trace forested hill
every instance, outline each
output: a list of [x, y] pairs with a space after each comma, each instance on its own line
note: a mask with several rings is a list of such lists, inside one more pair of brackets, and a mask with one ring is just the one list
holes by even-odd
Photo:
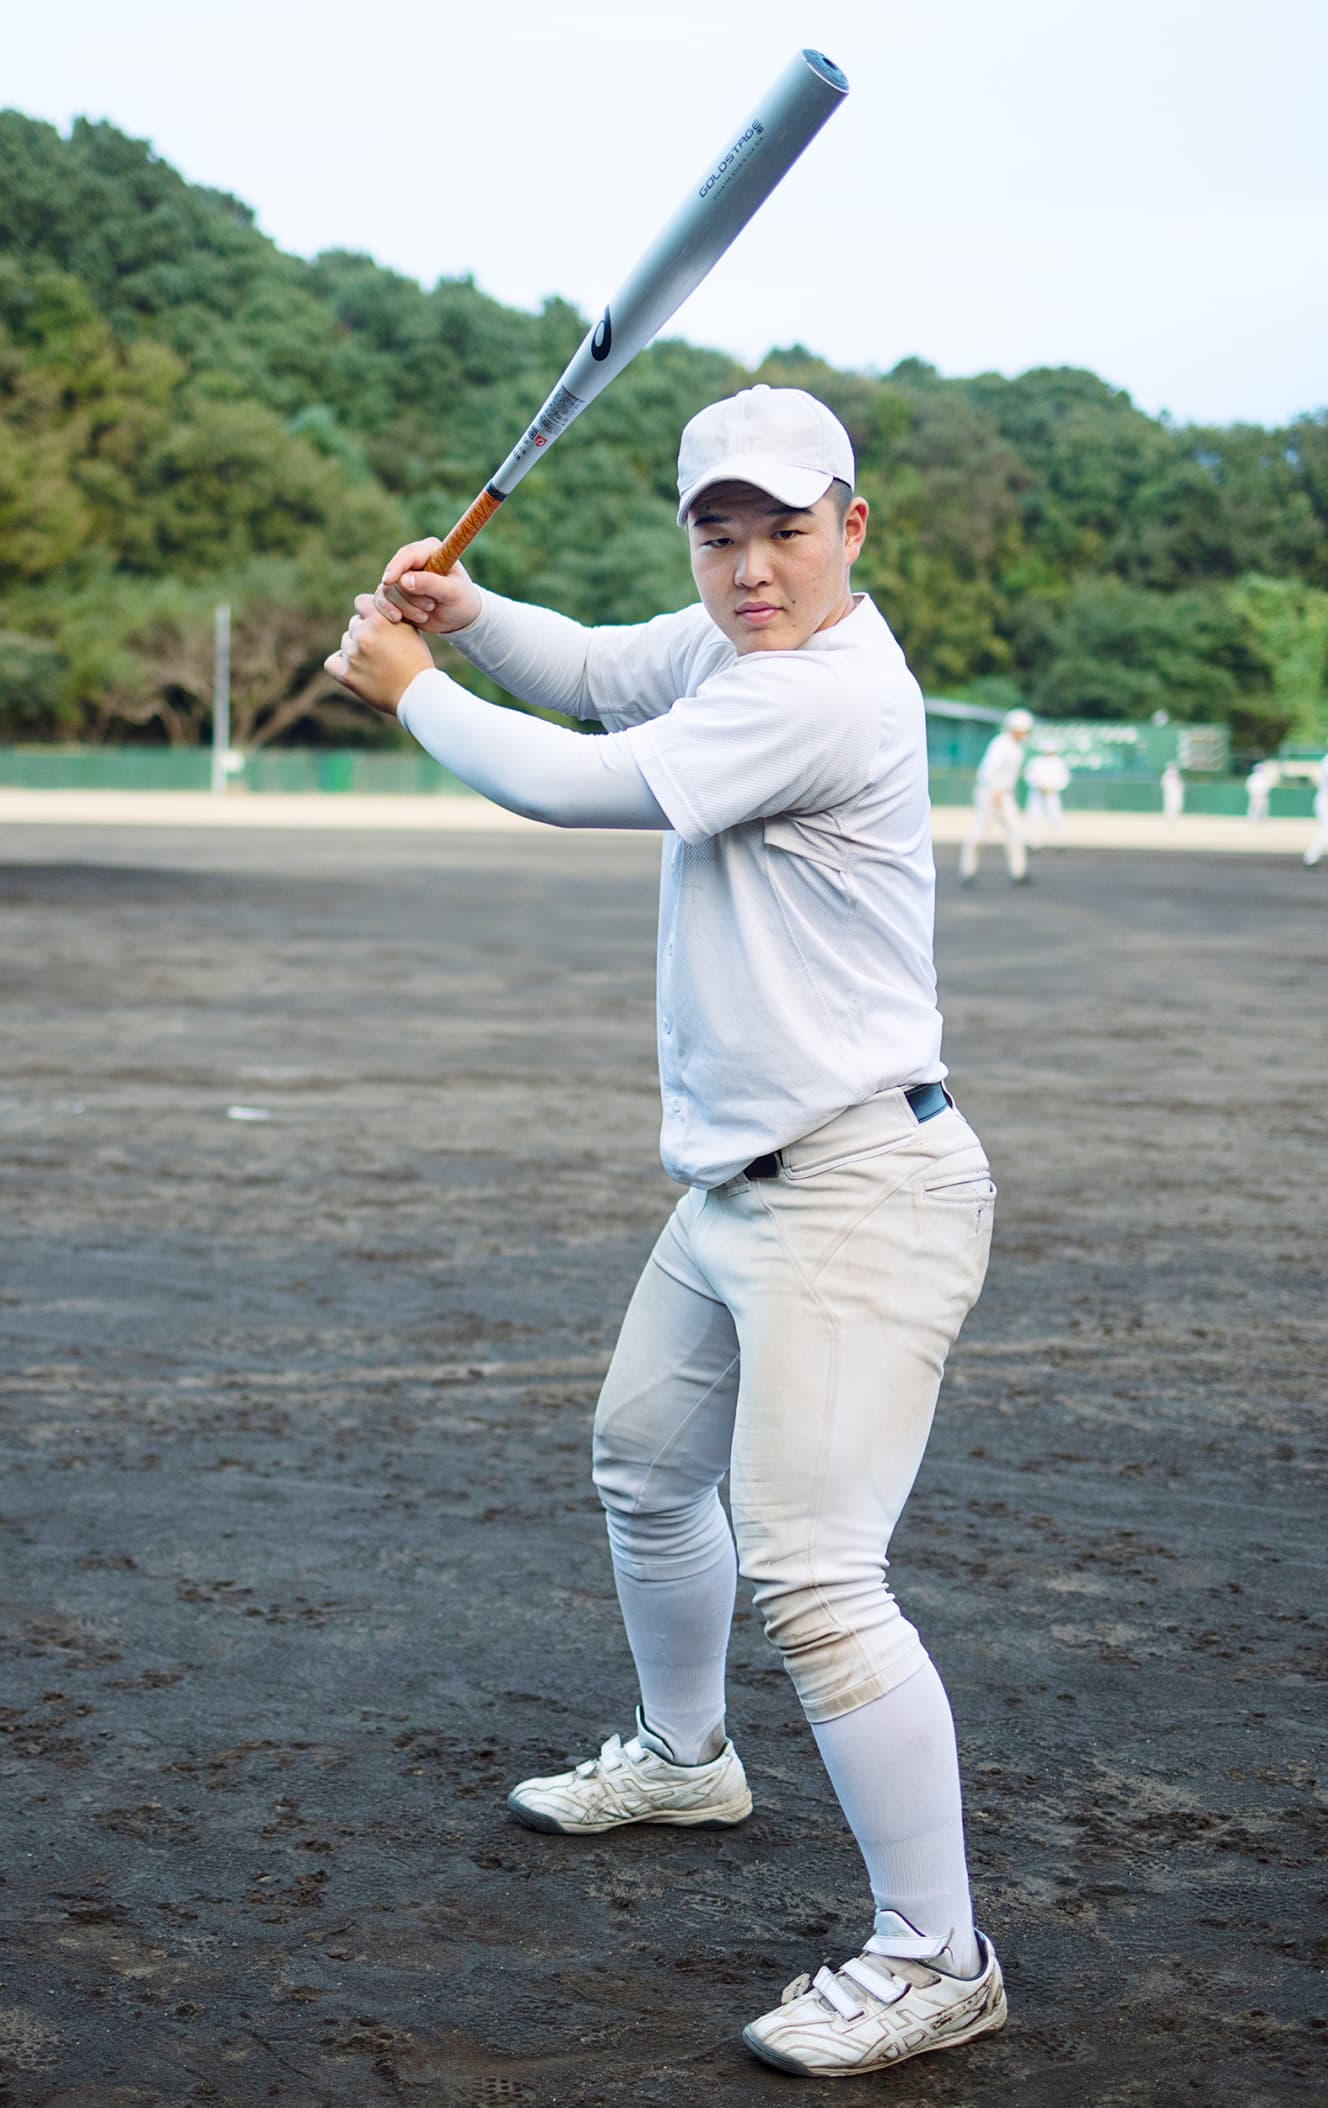
[[[585, 319], [558, 299], [534, 315], [505, 308], [462, 279], [426, 290], [358, 255], [333, 252], [310, 264], [278, 252], [237, 199], [195, 186], [109, 125], [78, 122], [71, 137], [13, 111], [0, 113], [0, 739], [198, 739], [209, 723], [211, 606], [226, 597], [234, 608], [235, 725], [241, 741], [375, 735], [372, 720], [333, 698], [319, 668], [349, 599], [408, 533], [444, 532], [517, 438], [584, 332]], [[474, 547], [472, 569], [485, 583], [598, 622], [636, 619], [693, 597], [673, 496], [677, 432], [696, 407], [755, 378], [809, 386], [836, 409], [853, 434], [874, 527], [856, 580], [874, 593], [930, 692], [1030, 703], [1045, 714], [1225, 719], [1243, 752], [1270, 750], [1285, 735], [1328, 738], [1328, 412], [1281, 430], [1177, 428], [1148, 417], [1091, 373], [1067, 369], [951, 380], [912, 360], [883, 375], [835, 371], [797, 347], [772, 352], [754, 376], [722, 355], [669, 340], [640, 358], [569, 432]]]

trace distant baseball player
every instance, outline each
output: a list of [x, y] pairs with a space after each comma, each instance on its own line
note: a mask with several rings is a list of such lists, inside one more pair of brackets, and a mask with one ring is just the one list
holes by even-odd
[[993, 821], [1001, 826], [1008, 875], [1014, 884], [1026, 881], [1027, 863], [1022, 819], [1015, 794], [1023, 766], [1025, 745], [1035, 722], [1027, 709], [1015, 708], [1005, 715], [1001, 731], [991, 740], [979, 764], [974, 793], [974, 811], [970, 831], [961, 849], [960, 876], [962, 884], [972, 884], [978, 872], [980, 847]]
[[1028, 791], [1025, 818], [1027, 847], [1040, 852], [1046, 839], [1055, 848], [1064, 848], [1064, 823], [1061, 799], [1070, 782], [1071, 773], [1061, 754], [1048, 747], [1033, 751], [1025, 765], [1024, 776]]
[[1247, 802], [1247, 819], [1254, 824], [1260, 824], [1268, 818], [1270, 795], [1278, 780], [1278, 772], [1272, 762], [1260, 761], [1251, 768], [1246, 782]]
[[1316, 822], [1316, 831], [1304, 855], [1305, 866], [1312, 868], [1318, 864], [1328, 850], [1328, 754], [1325, 754], [1318, 771], [1318, 779], [1313, 808]]
[[[868, 526], [847, 432], [823, 405], [801, 391], [756, 387], [702, 411], [683, 432], [677, 482], [699, 603], [640, 625], [597, 629], [416, 569], [437, 542], [413, 543], [389, 563], [378, 601], [364, 595], [328, 671], [402, 724], [453, 772], [509, 808], [555, 824], [656, 830], [664, 837], [657, 971], [664, 1166], [685, 1189], [645, 1268], [624, 1321], [595, 1419], [594, 1471], [641, 1699], [634, 1729], [571, 1768], [516, 1785], [508, 1805], [531, 1828], [582, 1836], [633, 1824], [716, 1827], [742, 1822], [752, 1802], [725, 1720], [725, 1660], [739, 1564], [789, 1672], [871, 1880], [875, 1923], [856, 1957], [799, 1979], [744, 2035], [754, 2053], [783, 2070], [817, 2077], [860, 2073], [1000, 2027], [1006, 2007], [996, 1955], [972, 1922], [953, 1721], [942, 1680], [887, 1584], [886, 1549], [927, 1445], [945, 1358], [986, 1273], [994, 1192], [982, 1146], [946, 1091], [932, 957], [933, 889], [923, 700], [891, 631], [850, 577]], [[413, 596], [413, 614], [516, 696], [605, 724], [594, 739], [478, 701], [433, 668], [423, 641], [381, 596], [388, 584]], [[718, 1489], [729, 1473], [732, 1533]]]
[[1183, 775], [1177, 762], [1173, 760], [1167, 763], [1162, 771], [1161, 784], [1164, 817], [1169, 824], [1178, 821], [1184, 810], [1185, 792]]

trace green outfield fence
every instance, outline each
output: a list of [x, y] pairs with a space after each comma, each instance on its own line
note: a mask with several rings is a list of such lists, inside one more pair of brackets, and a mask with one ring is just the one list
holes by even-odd
[[[1161, 785], [1144, 777], [1114, 777], [1099, 773], [1073, 779], [1061, 798], [1064, 810], [1162, 813]], [[1187, 781], [1185, 788], [1185, 813], [1244, 818], [1248, 807], [1244, 778], [1216, 778]], [[941, 806], [967, 805], [972, 797], [975, 771], [931, 768], [930, 777], [932, 803]], [[1313, 786], [1299, 783], [1280, 786], [1270, 794], [1269, 813], [1272, 818], [1308, 818], [1313, 814]], [[1020, 802], [1027, 792], [1021, 783]]]
[[[228, 796], [235, 798], [264, 794], [474, 795], [424, 753], [292, 748], [252, 752], [230, 781]], [[207, 792], [211, 783], [210, 749], [33, 747], [0, 747], [0, 787], [35, 790]], [[1067, 810], [1161, 812], [1161, 793], [1157, 781], [1137, 775], [1115, 777], [1101, 770], [1074, 777], [1062, 800]], [[1202, 778], [1186, 782], [1186, 812], [1243, 817], [1247, 806], [1242, 778]], [[938, 766], [934, 759], [930, 777], [933, 802], [944, 806], [967, 805], [973, 796], [974, 768]], [[1304, 782], [1278, 786], [1270, 796], [1272, 817], [1307, 818], [1312, 814], [1313, 786]]]
[[[243, 768], [230, 778], [228, 795], [299, 794], [423, 795], [472, 793], [420, 749], [397, 753], [350, 749], [287, 748], [252, 751], [245, 756]], [[204, 747], [179, 749], [132, 747], [14, 747], [0, 747], [0, 787], [45, 790], [64, 790], [201, 792], [211, 788], [211, 749]]]

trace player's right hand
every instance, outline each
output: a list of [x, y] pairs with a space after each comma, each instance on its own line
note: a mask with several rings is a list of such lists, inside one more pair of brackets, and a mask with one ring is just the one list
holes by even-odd
[[390, 621], [408, 621], [416, 627], [442, 636], [463, 628], [479, 616], [481, 605], [478, 589], [460, 565], [447, 574], [430, 573], [421, 567], [442, 544], [436, 536], [405, 545], [390, 559], [374, 597], [376, 609]]

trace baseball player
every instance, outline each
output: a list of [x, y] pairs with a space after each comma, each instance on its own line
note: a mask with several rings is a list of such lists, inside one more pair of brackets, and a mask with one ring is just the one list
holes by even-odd
[[1328, 848], [1328, 754], [1325, 754], [1318, 771], [1318, 781], [1313, 807], [1316, 824], [1316, 831], [1304, 855], [1304, 864], [1311, 869], [1320, 862]]
[[1026, 882], [1027, 863], [1022, 820], [1015, 794], [1024, 760], [1024, 747], [1035, 722], [1028, 711], [1019, 707], [1006, 714], [1000, 731], [990, 742], [979, 765], [974, 792], [974, 813], [970, 831], [960, 851], [960, 882], [968, 886], [976, 879], [981, 844], [993, 819], [1001, 825], [1008, 874], [1013, 884]]
[[1183, 777], [1178, 763], [1173, 760], [1167, 763], [1161, 774], [1161, 784], [1164, 816], [1168, 823], [1176, 823], [1183, 812], [1185, 792]]
[[[680, 441], [678, 521], [687, 532], [699, 603], [636, 626], [594, 629], [417, 568], [437, 542], [413, 543], [391, 560], [376, 599], [364, 595], [328, 669], [356, 694], [399, 719], [448, 769], [512, 810], [559, 825], [653, 829], [664, 838], [657, 971], [663, 1163], [685, 1190], [640, 1276], [595, 1415], [594, 1467], [640, 1699], [634, 1728], [567, 1770], [520, 1782], [508, 1805], [532, 1829], [586, 1836], [633, 1824], [718, 1827], [742, 1822], [753, 1804], [725, 1719], [725, 1658], [739, 1567], [790, 1674], [871, 1881], [875, 1919], [856, 1956], [798, 1979], [744, 2034], [754, 2053], [781, 2070], [820, 2077], [860, 2073], [1000, 2027], [1006, 2008], [997, 1958], [971, 1917], [954, 1728], [942, 1680], [888, 1586], [886, 1548], [924, 1454], [946, 1356], [986, 1273], [995, 1192], [982, 1146], [946, 1091], [932, 957], [933, 891], [923, 698], [886, 623], [850, 578], [868, 526], [847, 432], [803, 391], [755, 387], [699, 413]], [[479, 701], [434, 669], [415, 625], [442, 633], [512, 694], [606, 726], [596, 739]], [[397, 620], [386, 587], [409, 595], [410, 621]], [[718, 1489], [729, 1473], [732, 1532]]]
[[1278, 771], [1272, 763], [1263, 760], [1252, 767], [1247, 778], [1247, 819], [1254, 824], [1260, 824], [1268, 818], [1270, 795], [1278, 780]]
[[1061, 796], [1070, 783], [1070, 771], [1062, 756], [1051, 748], [1034, 750], [1028, 759], [1024, 772], [1028, 791], [1025, 819], [1027, 847], [1035, 852], [1042, 849], [1045, 836], [1055, 848], [1064, 848], [1064, 826]]

